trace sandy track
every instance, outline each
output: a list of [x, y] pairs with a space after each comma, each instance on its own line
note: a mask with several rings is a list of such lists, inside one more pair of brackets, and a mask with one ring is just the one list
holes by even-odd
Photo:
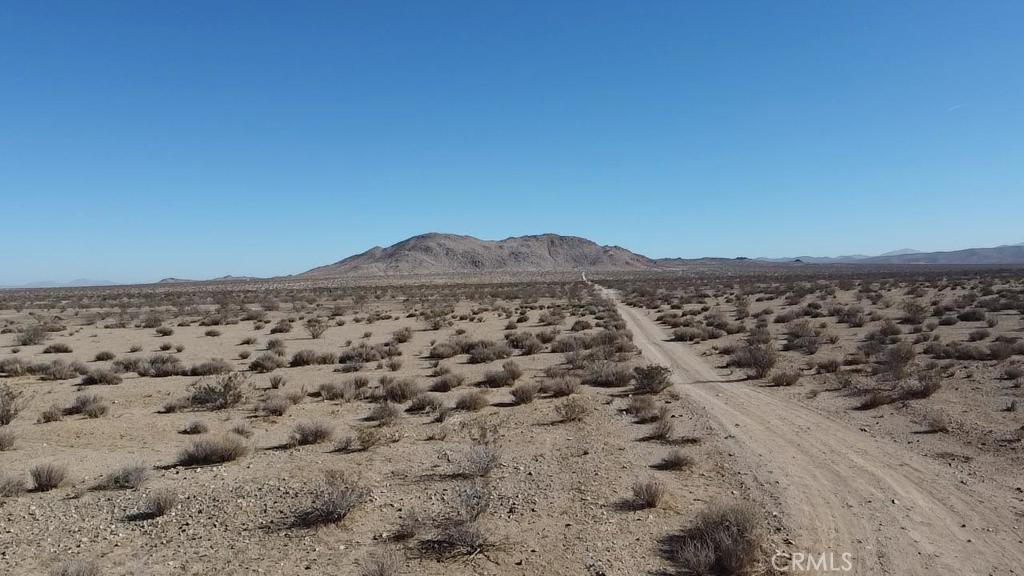
[[931, 575], [995, 575], [1024, 573], [1024, 546], [1021, 527], [1024, 517], [1019, 497], [961, 483], [939, 464], [892, 443], [874, 439], [844, 423], [776, 398], [748, 382], [729, 382], [683, 343], [672, 342], [648, 314], [619, 303], [619, 310], [634, 334], [634, 341], [648, 360], [671, 367], [679, 390], [707, 409], [755, 483], [766, 488], [792, 537], [788, 550], [818, 554], [834, 552], [837, 566], [844, 551], [853, 554], [854, 574]]

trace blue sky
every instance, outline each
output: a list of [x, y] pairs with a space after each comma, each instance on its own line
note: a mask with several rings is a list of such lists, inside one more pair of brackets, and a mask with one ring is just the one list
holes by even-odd
[[543, 231], [579, 235], [655, 257], [875, 253], [906, 247], [933, 250], [1023, 242], [1024, 188], [1024, 2], [603, 2], [389, 2], [131, 1], [119, 2], [7, 2], [0, 18], [0, 192], [5, 246], [0, 284], [85, 277], [129, 281], [236, 274], [292, 274], [425, 231], [456, 232], [494, 239]]

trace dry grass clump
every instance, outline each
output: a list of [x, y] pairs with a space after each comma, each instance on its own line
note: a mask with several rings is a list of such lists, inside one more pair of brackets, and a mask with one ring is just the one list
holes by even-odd
[[50, 572], [50, 576], [99, 576], [101, 573], [99, 565], [94, 560], [76, 559], [62, 562]]
[[524, 382], [513, 387], [510, 391], [510, 393], [516, 405], [523, 405], [531, 403], [535, 398], [541, 387], [537, 383], [529, 382]]
[[465, 378], [463, 375], [454, 373], [447, 373], [441, 375], [434, 380], [429, 389], [434, 392], [447, 392], [464, 384]]
[[177, 464], [181, 466], [192, 466], [218, 464], [235, 460], [248, 453], [248, 447], [241, 438], [236, 435], [226, 435], [217, 437], [203, 437], [193, 440], [191, 444], [181, 451], [178, 456]]
[[326, 401], [333, 401], [338, 400], [345, 401], [352, 400], [356, 395], [357, 391], [355, 385], [350, 381], [341, 383], [331, 382], [322, 383], [318, 388], [317, 391], [322, 399]]
[[81, 414], [89, 418], [99, 418], [106, 414], [109, 410], [110, 404], [104, 397], [94, 394], [83, 393], [76, 396], [71, 405], [64, 409], [65, 415], [72, 415]]
[[103, 369], [93, 369], [81, 379], [81, 385], [85, 386], [94, 385], [116, 385], [122, 382], [121, 376], [109, 370]]
[[443, 400], [440, 396], [426, 393], [422, 393], [411, 400], [406, 412], [415, 413], [431, 413], [440, 411], [446, 408]]
[[37, 419], [37, 423], [46, 423], [60, 421], [63, 419], [64, 413], [64, 408], [58, 404], [53, 404], [41, 412]]
[[27, 489], [25, 481], [20, 477], [4, 473], [0, 475], [0, 498], [7, 497], [15, 497], [24, 493]]
[[375, 421], [382, 426], [389, 426], [395, 424], [401, 416], [401, 410], [392, 403], [386, 401], [373, 408], [367, 418], [368, 420]]
[[199, 363], [189, 368], [188, 374], [192, 376], [206, 376], [224, 374], [230, 373], [234, 367], [230, 363], [223, 359], [218, 358]]
[[288, 444], [291, 446], [302, 446], [322, 443], [330, 439], [334, 432], [334, 426], [328, 422], [317, 420], [297, 423], [293, 428], [289, 436]]
[[249, 367], [253, 372], [262, 373], [268, 373], [285, 366], [285, 360], [279, 355], [272, 353], [262, 353], [249, 363]]
[[677, 471], [692, 468], [696, 463], [695, 459], [681, 450], [676, 449], [665, 456], [660, 462], [655, 465], [655, 469], [666, 470]]
[[257, 409], [267, 415], [272, 416], [283, 416], [290, 409], [293, 404], [287, 397], [279, 392], [274, 392], [266, 395], [262, 401], [257, 405]]
[[174, 508], [178, 501], [178, 495], [172, 490], [164, 488], [165, 489], [157, 489], [148, 495], [143, 506], [143, 513], [146, 517], [151, 518], [161, 517]]
[[660, 481], [654, 478], [649, 478], [635, 483], [632, 488], [633, 499], [636, 506], [641, 509], [659, 508], [665, 500], [667, 495], [667, 490], [664, 484]]
[[228, 430], [229, 433], [235, 434], [243, 438], [251, 438], [255, 433], [251, 426], [246, 421], [237, 421]]
[[47, 337], [47, 333], [42, 325], [33, 325], [26, 328], [16, 335], [15, 340], [16, 344], [20, 346], [29, 346], [42, 344]]
[[633, 378], [633, 373], [626, 367], [611, 361], [604, 361], [589, 366], [585, 369], [581, 379], [582, 384], [599, 387], [623, 387], [628, 385]]
[[541, 389], [544, 393], [548, 394], [553, 397], [565, 397], [579, 392], [581, 384], [579, 380], [575, 378], [567, 376], [560, 376], [547, 380], [542, 384]]
[[44, 348], [42, 352], [45, 354], [64, 353], [70, 353], [74, 350], [67, 344], [57, 342], [59, 343], [54, 343]]
[[118, 490], [135, 489], [142, 485], [148, 477], [148, 467], [141, 462], [134, 462], [121, 466], [108, 474], [96, 485], [96, 489], [107, 490]]
[[459, 462], [457, 470], [457, 475], [468, 477], [484, 477], [489, 475], [498, 465], [501, 459], [501, 454], [497, 447], [490, 444], [477, 444], [470, 447]]
[[46, 492], [57, 488], [64, 482], [67, 477], [67, 467], [62, 464], [50, 462], [50, 463], [37, 464], [30, 469], [30, 474], [33, 480], [33, 490], [40, 492]]
[[573, 422], [582, 420], [590, 411], [591, 407], [589, 402], [582, 398], [577, 396], [571, 396], [564, 400], [555, 407], [555, 412], [560, 418], [560, 422]]
[[364, 565], [360, 572], [360, 576], [396, 576], [400, 571], [402, 564], [402, 558], [395, 550], [387, 549], [378, 552], [368, 557], [364, 563]]
[[387, 402], [402, 403], [406, 402], [419, 395], [423, 392], [421, 387], [413, 380], [409, 379], [403, 379], [391, 380], [389, 375], [388, 380], [382, 380], [382, 396]]
[[243, 374], [238, 372], [234, 372], [227, 375], [213, 379], [201, 379], [191, 384], [188, 403], [193, 407], [211, 410], [222, 410], [236, 406], [245, 399], [248, 383], [247, 377]]
[[747, 369], [751, 378], [760, 379], [766, 377], [778, 361], [779, 353], [769, 344], [748, 344], [736, 350], [730, 358], [729, 364], [741, 368]]
[[314, 527], [338, 523], [345, 519], [352, 511], [368, 497], [368, 491], [361, 487], [340, 470], [328, 470], [316, 487], [312, 500], [308, 506], [297, 513], [293, 521], [293, 527]]
[[713, 505], [701, 513], [692, 527], [679, 534], [664, 539], [661, 543], [661, 555], [676, 566], [680, 573], [713, 576], [743, 576], [754, 573], [760, 559], [765, 539], [763, 525], [755, 509], [749, 504]]
[[770, 381], [773, 386], [778, 386], [785, 387], [795, 385], [799, 380], [802, 374], [798, 371], [792, 370], [786, 371], [778, 371], [771, 375]]
[[6, 429], [0, 429], [0, 451], [5, 451], [13, 449], [17, 437], [13, 431]]
[[9, 425], [22, 409], [21, 392], [17, 391], [12, 388], [5, 382], [0, 382], [0, 425]]
[[192, 420], [186, 424], [186, 426], [181, 430], [181, 434], [190, 435], [194, 435], [207, 433], [209, 429], [208, 425], [204, 422], [200, 420]]
[[658, 365], [649, 365], [642, 367], [637, 367], [633, 369], [634, 385], [636, 393], [641, 394], [657, 394], [671, 386], [671, 370], [666, 367]]
[[490, 405], [489, 399], [485, 393], [479, 390], [475, 390], [464, 393], [456, 400], [455, 407], [458, 410], [469, 411], [476, 412]]
[[662, 442], [670, 442], [675, 433], [674, 424], [667, 418], [660, 418], [654, 422], [654, 423], [647, 439]]

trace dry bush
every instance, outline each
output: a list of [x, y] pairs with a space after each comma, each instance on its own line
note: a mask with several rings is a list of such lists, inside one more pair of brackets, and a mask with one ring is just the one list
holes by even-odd
[[626, 410], [627, 413], [637, 418], [639, 422], [651, 421], [652, 417], [656, 411], [656, 402], [651, 396], [632, 396], [629, 401]]
[[401, 359], [396, 357], [392, 357], [387, 359], [384, 363], [385, 367], [390, 371], [394, 372], [400, 370], [403, 364]]
[[293, 521], [293, 527], [314, 527], [341, 522], [360, 504], [367, 498], [368, 492], [339, 470], [330, 470], [325, 473], [323, 478], [317, 485], [311, 502], [308, 506], [297, 513]]
[[225, 374], [230, 373], [234, 367], [230, 363], [223, 359], [212, 359], [207, 361], [194, 365], [188, 370], [188, 374], [192, 376], [205, 376]]
[[67, 468], [64, 464], [52, 463], [37, 464], [30, 469], [30, 474], [33, 480], [33, 490], [40, 492], [46, 492], [57, 488], [64, 482], [67, 477]]
[[489, 475], [500, 462], [501, 456], [500, 451], [492, 445], [488, 444], [479, 444], [470, 447], [458, 464], [457, 474], [461, 476], [470, 477], [484, 477]]
[[794, 370], [788, 370], [786, 371], [782, 371], [776, 372], [771, 376], [770, 381], [773, 386], [791, 386], [797, 383], [801, 376], [801, 372]]
[[399, 379], [397, 380], [390, 380], [382, 382], [382, 396], [387, 402], [403, 403], [419, 395], [423, 392], [420, 386], [414, 380], [408, 379]]
[[633, 499], [637, 507], [642, 509], [657, 508], [665, 501], [667, 494], [667, 490], [664, 484], [660, 481], [654, 478], [649, 478], [644, 480], [638, 481], [632, 486]]
[[334, 426], [327, 421], [314, 421], [298, 422], [293, 428], [289, 436], [288, 444], [291, 446], [299, 446], [317, 444], [324, 442], [330, 439], [334, 432]]
[[161, 517], [169, 512], [178, 503], [178, 495], [172, 490], [164, 488], [165, 489], [157, 489], [148, 495], [143, 506], [143, 513], [146, 517], [151, 518]]
[[161, 326], [156, 328], [156, 334], [161, 337], [168, 337], [174, 334], [174, 329], [170, 327], [166, 326]]
[[412, 329], [408, 327], [404, 327], [393, 332], [392, 337], [393, 340], [398, 343], [403, 343], [407, 342], [412, 338], [413, 334]]
[[406, 412], [417, 413], [438, 412], [445, 409], [444, 401], [437, 395], [422, 393], [411, 400]]
[[372, 555], [367, 558], [361, 571], [359, 576], [397, 576], [402, 566], [402, 557], [394, 550], [387, 549], [378, 552]]
[[118, 490], [135, 489], [142, 485], [148, 477], [148, 469], [146, 465], [140, 462], [133, 462], [122, 466], [109, 473], [97, 484], [96, 488], [106, 490]]
[[340, 400], [345, 401], [353, 399], [356, 394], [356, 388], [352, 382], [345, 382], [341, 383], [331, 382], [321, 383], [318, 389], [318, 393], [323, 400], [328, 401]]
[[430, 387], [430, 390], [436, 392], [447, 392], [464, 384], [465, 379], [463, 375], [451, 373], [441, 375], [433, 381]]
[[22, 409], [21, 392], [14, 390], [5, 382], [0, 382], [0, 425], [9, 425]]
[[648, 437], [648, 439], [662, 442], [670, 442], [675, 432], [673, 422], [666, 418], [659, 418], [654, 424]]
[[748, 369], [750, 377], [759, 379], [767, 376], [778, 360], [778, 352], [769, 344], [761, 345], [747, 345], [737, 349], [730, 359], [729, 363], [734, 366], [741, 368]]
[[209, 429], [208, 425], [204, 422], [199, 420], [192, 420], [186, 424], [186, 425], [181, 431], [182, 434], [189, 435], [194, 435], [207, 433]]
[[25, 482], [21, 477], [10, 475], [7, 473], [0, 473], [0, 498], [20, 496], [27, 490]]
[[675, 471], [692, 468], [695, 464], [695, 459], [681, 450], [676, 449], [671, 452], [662, 459], [659, 463], [654, 467], [661, 470], [670, 470]]
[[275, 392], [267, 395], [257, 406], [258, 410], [272, 416], [282, 416], [290, 409], [293, 404], [287, 397], [280, 393]]
[[81, 414], [89, 418], [98, 418], [106, 414], [109, 410], [109, 402], [101, 396], [94, 394], [83, 394], [76, 395], [71, 405], [64, 409], [64, 413], [67, 415]]
[[561, 422], [573, 422], [582, 420], [590, 411], [591, 407], [589, 402], [583, 398], [576, 396], [570, 396], [555, 406], [555, 412], [559, 417]]
[[271, 375], [268, 379], [268, 384], [271, 389], [280, 389], [287, 383], [287, 379], [283, 376], [278, 374], [279, 375]]
[[73, 351], [71, 347], [64, 343], [54, 343], [44, 348], [42, 352], [45, 354], [64, 353], [70, 353]]
[[545, 381], [542, 385], [542, 391], [547, 394], [553, 397], [565, 397], [579, 392], [580, 388], [580, 381], [574, 378], [566, 376], [561, 376]]
[[101, 573], [99, 565], [93, 560], [78, 559], [65, 561], [50, 571], [50, 576], [99, 576]]
[[535, 398], [540, 388], [538, 384], [531, 382], [524, 382], [513, 387], [510, 391], [510, 393], [516, 405], [523, 405], [531, 403]]
[[248, 382], [247, 377], [242, 373], [235, 372], [213, 379], [201, 379], [193, 383], [190, 387], [189, 402], [190, 406], [211, 410], [222, 410], [236, 406], [245, 399]]
[[20, 333], [18, 333], [15, 339], [16, 344], [20, 346], [29, 346], [42, 344], [47, 337], [47, 333], [43, 326], [39, 325], [35, 325], [24, 328]]
[[894, 378], [898, 379], [906, 377], [910, 365], [913, 361], [916, 355], [913, 345], [908, 342], [900, 342], [888, 348], [885, 352], [882, 364], [883, 372]]
[[629, 385], [633, 377], [633, 373], [626, 367], [610, 361], [604, 361], [590, 366], [585, 370], [581, 378], [582, 384], [598, 387], [623, 387]]
[[235, 434], [243, 438], [251, 438], [255, 433], [250, 425], [243, 421], [238, 421], [229, 428], [228, 432]]
[[217, 437], [203, 437], [195, 439], [192, 443], [180, 452], [176, 463], [181, 466], [193, 466], [217, 464], [235, 460], [247, 454], [248, 446], [236, 434]]
[[13, 449], [17, 437], [13, 431], [6, 429], [0, 429], [0, 451], [5, 451]]
[[478, 411], [490, 405], [487, 395], [483, 392], [478, 390], [463, 393], [456, 401], [455, 406], [456, 410], [471, 411]]
[[692, 527], [680, 534], [666, 538], [661, 543], [662, 555], [676, 566], [680, 573], [713, 576], [744, 576], [754, 573], [760, 559], [765, 539], [763, 525], [755, 509], [749, 504], [713, 505], [701, 513]]
[[318, 339], [325, 333], [329, 326], [327, 321], [320, 318], [311, 318], [305, 322], [304, 327], [306, 331], [312, 339]]
[[122, 379], [120, 376], [109, 370], [103, 369], [93, 369], [81, 379], [81, 385], [85, 386], [92, 385], [116, 385], [121, 383]]
[[249, 367], [253, 372], [262, 373], [268, 373], [285, 366], [285, 362], [280, 355], [272, 353], [263, 353], [258, 356], [250, 363]]
[[377, 422], [380, 426], [390, 426], [395, 424], [401, 416], [401, 410], [392, 403], [386, 401], [373, 408], [366, 419]]
[[672, 385], [670, 378], [672, 373], [670, 369], [666, 367], [658, 365], [650, 365], [646, 366], [633, 368], [634, 385], [636, 393], [641, 394], [657, 394], [668, 388]]
[[284, 341], [280, 338], [272, 338], [267, 341], [266, 346], [267, 351], [276, 355], [283, 357], [286, 353], [286, 345]]
[[40, 413], [36, 423], [46, 423], [60, 421], [63, 419], [64, 412], [64, 408], [58, 404], [53, 404]]

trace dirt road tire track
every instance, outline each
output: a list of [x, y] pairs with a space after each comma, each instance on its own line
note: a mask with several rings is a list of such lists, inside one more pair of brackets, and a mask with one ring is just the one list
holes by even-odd
[[[852, 573], [868, 575], [999, 575], [1024, 573], [1021, 506], [1006, 494], [961, 484], [937, 463], [891, 442], [872, 438], [846, 424], [778, 398], [748, 382], [727, 381], [684, 343], [667, 341], [667, 335], [646, 312], [617, 303], [619, 310], [645, 358], [672, 368], [678, 391], [705, 407], [736, 451], [748, 474], [771, 492], [794, 542], [792, 551], [853, 553], [855, 566]], [[616, 298], [614, 292], [602, 288], [608, 297]]]

